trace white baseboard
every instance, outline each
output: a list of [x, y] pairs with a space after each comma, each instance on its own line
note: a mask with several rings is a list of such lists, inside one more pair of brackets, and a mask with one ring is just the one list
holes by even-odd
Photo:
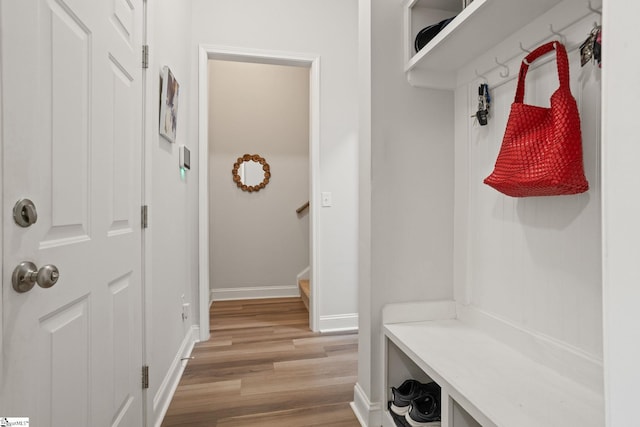
[[354, 401], [351, 403], [351, 407], [355, 415], [362, 427], [376, 427], [382, 425], [382, 408], [379, 403], [372, 403], [364, 391], [357, 382], [354, 387]]
[[310, 276], [310, 266], [309, 266], [304, 269], [304, 270], [297, 274], [296, 279], [296, 283], [297, 283], [302, 279], [304, 279], [309, 280]]
[[351, 314], [320, 316], [319, 322], [319, 329], [321, 333], [332, 332], [349, 331], [358, 330], [358, 313], [349, 313]]
[[160, 427], [168, 409], [183, 373], [186, 365], [186, 361], [181, 360], [190, 356], [195, 343], [199, 342], [199, 326], [193, 325], [190, 330], [185, 336], [181, 345], [170, 367], [153, 399], [153, 426]]
[[223, 288], [215, 289], [211, 289], [210, 294], [210, 301], [236, 300], [249, 299], [281, 298], [286, 297], [300, 297], [298, 286], [264, 286], [262, 287]]

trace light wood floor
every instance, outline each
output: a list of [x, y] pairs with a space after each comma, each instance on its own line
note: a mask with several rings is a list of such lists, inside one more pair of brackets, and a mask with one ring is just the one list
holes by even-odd
[[278, 299], [214, 302], [211, 311], [211, 338], [208, 342], [197, 344], [192, 355], [196, 358], [189, 362], [162, 425], [163, 427], [178, 426], [236, 427], [248, 426], [275, 427], [328, 426], [339, 427], [360, 427], [349, 405], [353, 398], [353, 390], [357, 373], [357, 337], [356, 333], [323, 335], [311, 333], [308, 328], [308, 313], [299, 297]]

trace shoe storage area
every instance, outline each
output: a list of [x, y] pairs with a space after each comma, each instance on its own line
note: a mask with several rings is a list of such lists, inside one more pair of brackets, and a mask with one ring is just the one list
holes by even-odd
[[[601, 189], [601, 68], [593, 60], [582, 66], [580, 47], [601, 21], [601, 1], [573, 0], [475, 0], [463, 9], [460, 0], [410, 0], [405, 8], [405, 75], [412, 86], [453, 91], [455, 100], [453, 274], [452, 299], [445, 301], [421, 301], [385, 305], [382, 315], [383, 373], [384, 390], [383, 427], [397, 426], [386, 404], [393, 400], [392, 388], [411, 378], [423, 383], [436, 382], [441, 388], [441, 422], [423, 425], [450, 427], [504, 426], [511, 427], [561, 426], [602, 427], [605, 423], [603, 374], [602, 204]], [[515, 94], [521, 60], [532, 50], [553, 40], [562, 43], [568, 52], [571, 91], [580, 113], [584, 170], [590, 190], [578, 195], [516, 198], [503, 195], [482, 182], [494, 168]], [[550, 98], [559, 85], [555, 56], [549, 54], [529, 67], [525, 103], [548, 108]], [[413, 42], [420, 29], [453, 16], [457, 16], [417, 53]], [[492, 100], [487, 126], [480, 126], [473, 116], [479, 110], [478, 86], [487, 83]]]
[[[402, 350], [390, 339], [385, 339], [385, 354], [389, 369], [385, 380], [389, 391], [387, 395], [387, 402], [393, 401], [393, 395], [390, 390], [392, 386], [396, 387], [402, 384], [408, 378], [414, 379], [425, 385], [435, 380], [426, 374], [424, 369], [419, 366]], [[478, 427], [482, 426], [450, 395], [450, 389], [445, 386], [440, 397], [441, 404], [440, 413], [442, 418], [442, 407], [446, 408], [444, 419], [440, 422], [429, 423], [428, 425], [434, 426], [447, 425], [459, 427]], [[387, 404], [387, 409], [384, 413], [383, 426], [390, 427], [396, 426], [391, 414], [391, 410]], [[437, 380], [442, 383], [441, 379]]]
[[[491, 325], [479, 319], [452, 301], [399, 304], [386, 306], [384, 316], [384, 332], [386, 376], [386, 390], [397, 387], [409, 378], [425, 384], [433, 381], [441, 387], [440, 406], [441, 423], [419, 424], [448, 427], [507, 426], [516, 425], [520, 427], [561, 426], [600, 427], [603, 422], [603, 393], [588, 381], [598, 382], [598, 369], [590, 371], [587, 364], [561, 346], [540, 342], [523, 331], [507, 331], [503, 325]], [[384, 427], [398, 425], [393, 419], [392, 409], [389, 405], [383, 423]], [[388, 402], [393, 401], [393, 393], [387, 393]]]

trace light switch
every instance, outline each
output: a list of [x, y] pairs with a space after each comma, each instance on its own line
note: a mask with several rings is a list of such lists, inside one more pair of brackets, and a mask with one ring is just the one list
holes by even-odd
[[180, 145], [179, 148], [179, 165], [181, 169], [186, 170], [184, 169], [189, 170], [190, 168], [190, 150], [184, 145]]
[[328, 207], [332, 206], [332, 193], [330, 192], [322, 192], [322, 206], [324, 207]]

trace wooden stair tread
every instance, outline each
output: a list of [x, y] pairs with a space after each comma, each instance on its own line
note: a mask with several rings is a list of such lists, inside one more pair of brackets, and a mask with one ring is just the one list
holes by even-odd
[[303, 279], [302, 278], [299, 282], [299, 285], [300, 289], [306, 296], [308, 298], [310, 294], [310, 287], [309, 280]]
[[303, 302], [308, 311], [309, 310], [310, 288], [310, 284], [308, 279], [300, 279], [298, 283], [300, 291], [300, 295]]

